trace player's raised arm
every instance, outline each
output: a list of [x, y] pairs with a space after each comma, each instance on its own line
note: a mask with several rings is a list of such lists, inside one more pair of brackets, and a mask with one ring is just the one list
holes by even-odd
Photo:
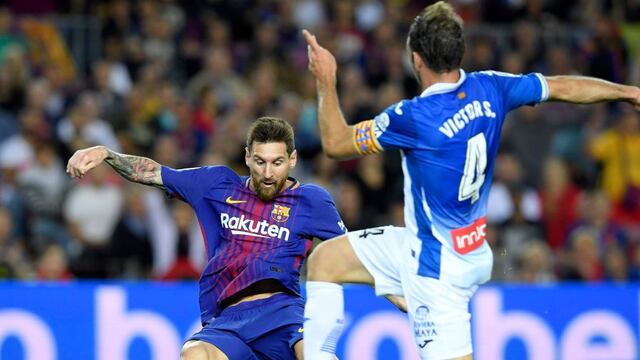
[[303, 34], [308, 44], [308, 48], [309, 68], [316, 79], [318, 98], [318, 115], [322, 146], [326, 155], [332, 158], [339, 159], [353, 158], [362, 155], [357, 149], [353, 141], [354, 137], [355, 128], [347, 124], [341, 111], [338, 98], [336, 86], [336, 78], [337, 64], [335, 58], [329, 51], [318, 44], [316, 37], [304, 29]]
[[592, 77], [574, 76], [551, 76], [546, 78], [549, 89], [549, 100], [554, 101], [561, 101], [574, 103], [587, 104], [605, 101], [626, 101], [634, 105], [640, 111], [640, 87], [618, 84]]
[[124, 178], [130, 181], [146, 185], [164, 188], [161, 175], [161, 165], [149, 158], [117, 153], [103, 146], [96, 146], [90, 148], [82, 149], [75, 152], [68, 162], [66, 171], [73, 177], [81, 178], [89, 171], [102, 163], [103, 161], [110, 165], [116, 172]]

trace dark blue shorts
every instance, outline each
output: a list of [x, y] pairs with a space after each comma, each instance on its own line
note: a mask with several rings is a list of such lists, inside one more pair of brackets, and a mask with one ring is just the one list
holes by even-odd
[[200, 340], [212, 344], [225, 353], [230, 360], [249, 360], [262, 359], [285, 360], [295, 360], [293, 346], [303, 338], [302, 328], [304, 309], [304, 302], [302, 298], [286, 294], [277, 294], [268, 298], [253, 301], [249, 301], [225, 308], [218, 317], [208, 322], [201, 331], [193, 335], [189, 340]]

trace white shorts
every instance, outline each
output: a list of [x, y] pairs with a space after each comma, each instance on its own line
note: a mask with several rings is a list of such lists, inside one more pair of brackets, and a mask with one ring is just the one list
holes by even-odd
[[404, 228], [389, 226], [350, 232], [348, 236], [350, 243], [359, 259], [375, 280], [376, 296], [395, 295], [404, 296], [407, 303], [408, 315], [419, 355], [421, 359], [448, 359], [462, 356], [472, 353], [469, 301], [478, 287], [461, 288], [437, 279], [417, 275], [419, 250], [421, 245], [420, 240]]

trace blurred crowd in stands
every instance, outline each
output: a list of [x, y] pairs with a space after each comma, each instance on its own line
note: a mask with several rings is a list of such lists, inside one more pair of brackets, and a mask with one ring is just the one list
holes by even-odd
[[[243, 161], [245, 132], [254, 119], [263, 115], [281, 116], [294, 125], [301, 162], [292, 175], [304, 182], [314, 182], [329, 189], [348, 229], [388, 224], [403, 225], [402, 175], [398, 153], [390, 152], [348, 162], [336, 162], [322, 155], [317, 131], [315, 82], [307, 70], [306, 47], [300, 34], [302, 27], [314, 31], [340, 62], [339, 89], [344, 114], [350, 123], [372, 118], [384, 108], [419, 91], [405, 52], [405, 35], [414, 15], [431, 2], [406, 0], [200, 0], [65, 0], [4, 0], [0, 9], [0, 278], [68, 280], [80, 278], [161, 279], [196, 279], [205, 261], [202, 235], [189, 205], [166, 198], [160, 190], [127, 183], [104, 164], [79, 181], [65, 175], [66, 160], [79, 148], [100, 144], [120, 152], [150, 157], [162, 164], [177, 168], [213, 164], [228, 165], [243, 175], [248, 173]], [[514, 111], [506, 120], [488, 208], [488, 238], [495, 252], [494, 281], [536, 282], [575, 281], [637, 281], [640, 277], [640, 115], [627, 105], [572, 106], [550, 103]], [[466, 71], [494, 69], [513, 73], [576, 74], [595, 76], [618, 82], [640, 84], [640, 0], [459, 0], [452, 1], [466, 22], [467, 46], [463, 67]], [[99, 34], [75, 37], [73, 48], [62, 26], [78, 17], [95, 26]], [[98, 56], [89, 57], [76, 47], [98, 46]]]

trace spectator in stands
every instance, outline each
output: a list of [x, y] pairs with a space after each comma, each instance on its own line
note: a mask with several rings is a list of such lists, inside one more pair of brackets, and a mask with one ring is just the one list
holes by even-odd
[[114, 130], [121, 130], [126, 128], [126, 120], [124, 110], [124, 99], [115, 90], [110, 83], [110, 76], [112, 65], [109, 61], [101, 60], [93, 64], [92, 73], [92, 87], [95, 94], [99, 111], [98, 116], [111, 125]]
[[119, 151], [121, 148], [110, 124], [99, 118], [100, 111], [94, 95], [87, 92], [80, 95], [78, 99], [68, 113], [66, 117], [62, 119], [58, 125], [57, 132], [58, 137], [71, 153], [76, 149], [88, 146], [94, 144], [103, 144]]
[[540, 205], [538, 197], [534, 189], [528, 186], [524, 181], [525, 177], [521, 163], [515, 155], [508, 153], [499, 154], [496, 164], [495, 179], [490, 191], [487, 218], [488, 222], [499, 224], [503, 224], [512, 222], [521, 223], [533, 223], [539, 221], [540, 217]]
[[606, 251], [604, 257], [604, 263], [605, 279], [617, 282], [625, 282], [629, 280], [630, 274], [627, 257], [624, 251], [617, 246], [610, 246]]
[[68, 225], [69, 231], [75, 243], [76, 249], [72, 267], [75, 275], [82, 278], [105, 278], [108, 273], [108, 262], [110, 246], [110, 240], [117, 222], [121, 215], [124, 195], [121, 189], [107, 181], [107, 165], [100, 165], [87, 177], [86, 181], [78, 183], [70, 192], [63, 209], [63, 213]]
[[69, 250], [69, 238], [62, 220], [61, 210], [68, 185], [68, 178], [64, 172], [62, 163], [51, 144], [44, 142], [36, 144], [34, 160], [28, 168], [21, 172], [18, 178], [21, 190], [24, 195], [26, 209], [29, 215], [29, 222], [31, 242], [34, 251], [37, 255], [49, 244], [54, 243], [59, 245], [64, 249]]
[[57, 281], [64, 280], [71, 280], [73, 277], [68, 267], [67, 254], [61, 246], [57, 245], [50, 245], [45, 248], [43, 253], [38, 260], [38, 265], [36, 270], [38, 279], [43, 280]]
[[555, 281], [555, 277], [553, 265], [553, 258], [549, 247], [542, 239], [532, 239], [526, 243], [519, 257], [517, 267], [517, 281], [529, 283], [547, 283]]
[[579, 192], [577, 188], [572, 182], [567, 164], [561, 159], [557, 158], [548, 158], [545, 164], [543, 175], [543, 185], [539, 193], [542, 206], [542, 221], [546, 242], [553, 251], [565, 247], [565, 240], [571, 227], [576, 222], [576, 211]]
[[633, 108], [622, 106], [623, 111], [616, 125], [593, 138], [589, 143], [589, 150], [594, 159], [602, 164], [601, 184], [603, 188], [609, 197], [619, 209], [622, 212], [638, 216], [636, 220], [640, 219], [640, 115]]
[[602, 280], [604, 275], [603, 263], [598, 246], [598, 240], [593, 232], [584, 229], [573, 232], [569, 239], [570, 248], [567, 253], [562, 256], [559, 262], [559, 270], [561, 278], [565, 280], [582, 281], [592, 282]]
[[3, 207], [0, 207], [0, 279], [12, 278], [16, 276], [13, 261], [9, 257], [11, 250], [11, 248], [16, 246], [17, 240], [15, 239], [12, 216], [9, 210]]
[[126, 195], [124, 209], [116, 225], [110, 240], [109, 257], [108, 269], [110, 277], [120, 277], [132, 279], [149, 277], [151, 273], [152, 261], [153, 261], [150, 237], [150, 224], [148, 220], [146, 205], [144, 200], [147, 189], [142, 190], [138, 187], [129, 186], [126, 190], [125, 195]]
[[160, 277], [164, 280], [197, 280], [200, 276], [200, 271], [194, 263], [190, 259], [192, 240], [192, 232], [195, 219], [192, 210], [187, 203], [175, 203], [173, 209], [173, 215], [177, 230], [175, 241], [173, 242], [174, 250], [174, 261], [166, 273]]

